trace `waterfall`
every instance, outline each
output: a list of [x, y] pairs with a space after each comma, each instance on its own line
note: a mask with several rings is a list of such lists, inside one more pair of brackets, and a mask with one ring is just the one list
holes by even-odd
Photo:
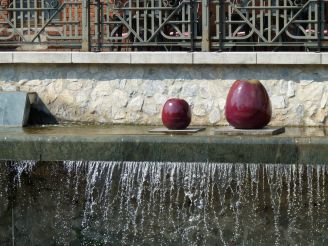
[[[17, 224], [31, 235], [32, 231], [23, 219], [24, 213], [28, 212], [33, 217], [34, 207], [29, 210], [23, 209], [19, 203], [20, 199], [26, 203], [35, 206], [42, 204], [44, 207], [51, 208], [51, 212], [40, 208], [39, 215], [48, 217], [38, 221], [45, 224], [33, 229], [43, 231], [42, 227], [52, 226], [52, 237], [56, 244], [67, 245], [76, 242], [86, 245], [94, 243], [109, 245], [221, 245], [242, 244], [249, 245], [262, 244], [275, 245], [298, 244], [323, 244], [328, 243], [326, 235], [328, 231], [328, 208], [326, 204], [327, 194], [327, 169], [325, 165], [250, 164], [212, 163], [136, 162], [101, 162], [66, 161], [60, 162], [34, 164], [20, 163], [15, 170], [14, 180], [22, 185], [17, 188], [16, 211], [23, 210], [16, 216]], [[24, 178], [46, 187], [26, 187], [22, 173], [31, 173]], [[39, 189], [33, 198], [26, 198], [29, 189]], [[0, 174], [0, 186], [3, 182], [3, 174]]]

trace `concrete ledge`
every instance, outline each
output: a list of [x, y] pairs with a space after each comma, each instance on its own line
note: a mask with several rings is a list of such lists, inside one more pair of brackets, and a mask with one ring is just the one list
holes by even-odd
[[321, 64], [321, 54], [319, 53], [293, 52], [262, 52], [258, 52], [257, 55], [257, 64], [295, 64], [299, 65], [306, 64]]
[[72, 63], [72, 53], [70, 52], [13, 52], [13, 63], [25, 63], [40, 64], [49, 63], [54, 64], [59, 63], [57, 64], [66, 63]]
[[328, 53], [322, 53], [321, 56], [321, 64], [328, 64]]
[[256, 64], [256, 63], [257, 57], [256, 59], [257, 54], [254, 52], [224, 52], [220, 53], [216, 52], [197, 52], [193, 53], [193, 64]]
[[132, 52], [131, 55], [131, 64], [192, 64], [193, 58], [193, 53], [187, 52]]
[[287, 65], [328, 65], [328, 53], [302, 52], [101, 52], [97, 53], [91, 52], [0, 52], [0, 64], [12, 63], [17, 64], [23, 63], [38, 64], [119, 64], [200, 64], [210, 64], [214, 65], [229, 64], [243, 64], [264, 65], [268, 64]]
[[38, 134], [17, 134], [17, 132], [0, 134], [0, 160], [42, 160], [46, 161], [65, 160], [115, 161], [163, 161], [186, 162], [214, 162], [237, 163], [273, 163], [296, 164], [328, 164], [328, 142], [327, 138], [313, 137], [291, 137], [287, 136], [277, 137], [229, 137], [202, 135], [183, 136], [181, 135], [172, 136], [168, 135], [99, 135], [95, 134], [91, 135], [65, 135], [42, 134], [42, 131], [38, 130]]
[[0, 52], [0, 64], [3, 63], [12, 63], [13, 61], [13, 53], [11, 52]]
[[98, 53], [84, 52], [73, 52], [72, 55], [72, 63], [81, 64], [87, 64], [91, 63], [92, 64], [130, 64], [131, 62], [131, 53], [127, 52], [102, 52]]

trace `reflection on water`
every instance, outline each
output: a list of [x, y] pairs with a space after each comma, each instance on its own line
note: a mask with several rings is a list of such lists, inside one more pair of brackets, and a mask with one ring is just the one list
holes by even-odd
[[241, 245], [326, 245], [328, 241], [327, 168], [323, 165], [241, 164], [197, 163], [112, 162], [85, 162], [67, 161], [65, 162], [24, 162], [20, 163], [8, 162], [0, 162], [0, 245], [22, 244], [27, 245]]

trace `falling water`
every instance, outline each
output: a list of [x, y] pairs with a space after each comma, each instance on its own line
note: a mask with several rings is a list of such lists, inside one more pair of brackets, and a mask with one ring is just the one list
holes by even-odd
[[[15, 204], [15, 222], [16, 240], [21, 239], [33, 244], [41, 244], [50, 240], [51, 244], [68, 245], [73, 244], [92, 245], [96, 244], [109, 245], [229, 245], [233, 244], [256, 245], [316, 244], [321, 245], [328, 243], [328, 208], [325, 203], [327, 198], [327, 169], [325, 165], [243, 164], [207, 163], [119, 162], [96, 162], [67, 161], [47, 163], [16, 163], [16, 169], [8, 169], [8, 165], [0, 165], [0, 184], [2, 188], [10, 174], [20, 186], [16, 188], [13, 200]], [[0, 199], [7, 200], [6, 189], [1, 189]], [[0, 217], [6, 217], [6, 210], [0, 205]], [[3, 226], [0, 221], [0, 231]]]

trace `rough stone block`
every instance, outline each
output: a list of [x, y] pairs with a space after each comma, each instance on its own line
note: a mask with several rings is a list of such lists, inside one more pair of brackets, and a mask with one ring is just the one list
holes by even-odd
[[0, 126], [25, 126], [27, 123], [29, 115], [31, 102], [30, 101], [29, 93], [25, 92], [0, 92]]

